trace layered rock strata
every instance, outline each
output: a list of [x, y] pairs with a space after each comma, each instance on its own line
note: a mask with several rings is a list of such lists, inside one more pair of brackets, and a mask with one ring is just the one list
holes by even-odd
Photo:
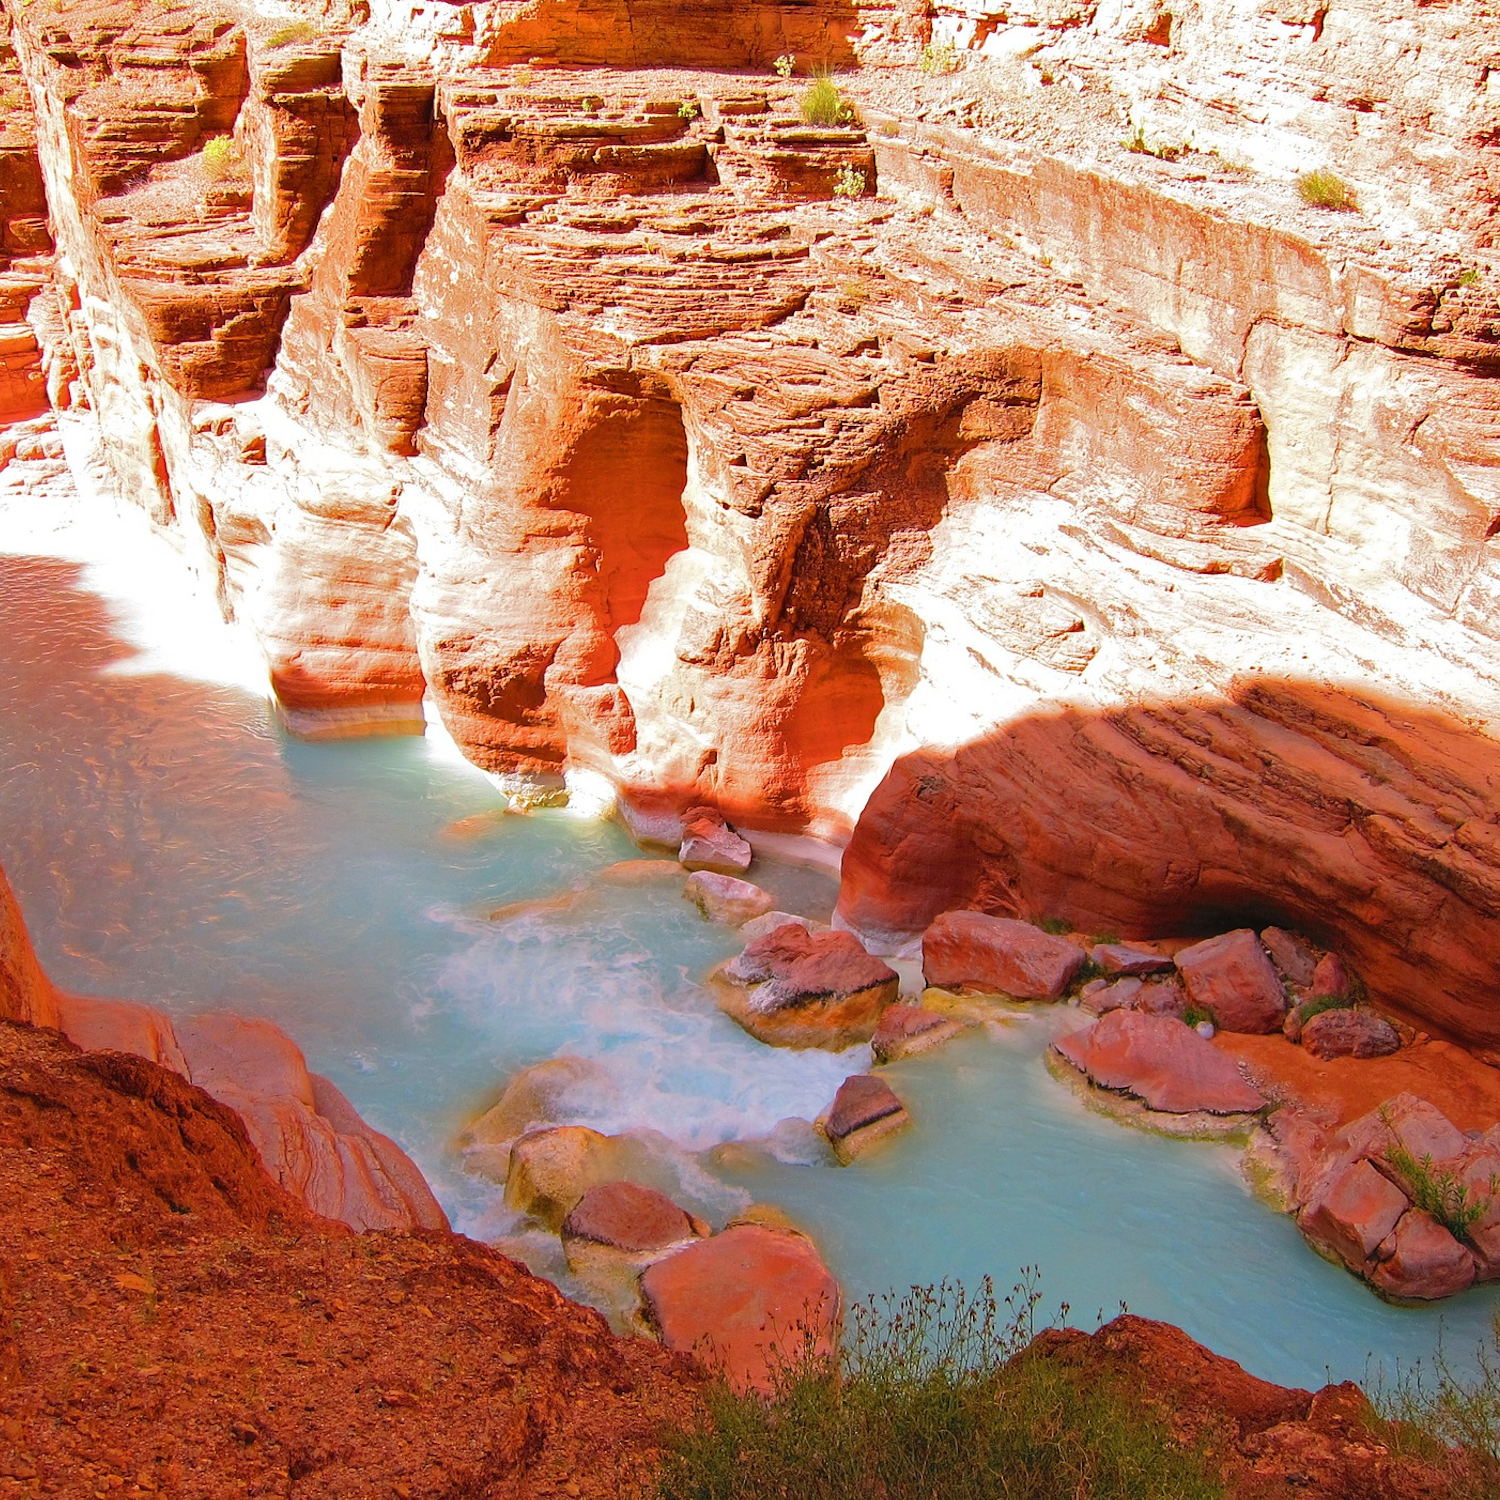
[[[706, 802], [746, 826], [849, 836], [842, 917], [876, 940], [904, 942], [944, 908], [1061, 917], [1126, 936], [1285, 922], [1347, 951], [1380, 1000], [1481, 1047], [1500, 1043], [1496, 984], [1481, 956], [1500, 904], [1492, 776], [1494, 532], [1500, 511], [1492, 8], [1349, 0], [1313, 7], [1036, 5], [939, 11], [933, 26], [897, 7], [757, 4], [708, 27], [663, 0], [624, 21], [615, 8], [458, 6], [437, 16], [396, 1], [306, 25], [106, 4], [22, 10], [16, 34], [61, 261], [42, 341], [53, 399], [89, 405], [120, 488], [172, 529], [261, 641], [288, 721], [308, 734], [417, 728], [425, 698], [470, 757], [530, 789], [605, 779], [644, 827]], [[844, 65], [855, 117], [809, 127], [775, 57]], [[1292, 179], [1311, 162], [1345, 178], [1357, 210], [1338, 214], [1302, 202]]]

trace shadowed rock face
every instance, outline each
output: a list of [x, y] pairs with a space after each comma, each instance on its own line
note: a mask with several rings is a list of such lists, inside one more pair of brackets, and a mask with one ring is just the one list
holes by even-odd
[[[645, 821], [707, 802], [740, 826], [850, 836], [845, 916], [866, 932], [910, 936], [943, 908], [1072, 915], [1137, 935], [1284, 919], [1345, 950], [1387, 1003], [1489, 1045], [1491, 982], [1473, 957], [1493, 882], [1482, 766], [1500, 704], [1494, 537], [1500, 512], [1500, 274], [1493, 252], [1493, 8], [1356, 0], [1331, 8], [1029, 6], [988, 17], [877, 4], [480, 3], [440, 15], [394, 0], [277, 39], [281, 24], [194, 7], [169, 13], [108, 1], [20, 10], [10, 71], [38, 101], [34, 158], [60, 249], [32, 246], [25, 297], [0, 271], [0, 324], [26, 319], [17, 356], [62, 407], [88, 414], [116, 485], [169, 527], [264, 647], [286, 720], [305, 735], [414, 731], [428, 702], [472, 759], [529, 787], [603, 777]], [[843, 66], [857, 118], [811, 128], [798, 113], [805, 80], [772, 72], [778, 55]], [[1292, 177], [1313, 162], [1346, 176], [1362, 212], [1328, 213], [1302, 203]], [[28, 165], [0, 190], [10, 240], [29, 233]], [[930, 78], [914, 66], [927, 36], [955, 41], [963, 70]]]
[[1279, 922], [1341, 946], [1382, 1004], [1487, 1047], [1500, 1045], [1500, 989], [1491, 970], [1488, 936], [1500, 907], [1500, 852], [1489, 789], [1500, 762], [1490, 742], [1464, 723], [1370, 694], [1336, 694], [1317, 684], [1247, 679], [1228, 700], [1162, 701], [1090, 716], [1076, 711], [1028, 716], [949, 755], [924, 750], [899, 760], [871, 799], [845, 855], [841, 915], [860, 930], [909, 934], [946, 909], [971, 906], [1001, 915], [1061, 914], [1082, 930], [1111, 930], [1138, 937]]

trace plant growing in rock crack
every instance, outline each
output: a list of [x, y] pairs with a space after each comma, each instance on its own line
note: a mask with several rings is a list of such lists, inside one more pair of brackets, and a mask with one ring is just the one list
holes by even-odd
[[1036, 1271], [1028, 1269], [1003, 1302], [987, 1278], [975, 1294], [950, 1281], [860, 1304], [849, 1310], [841, 1348], [830, 1355], [805, 1340], [772, 1365], [770, 1395], [736, 1394], [721, 1383], [706, 1392], [707, 1423], [670, 1437], [657, 1492], [659, 1500], [869, 1500], [1000, 1500], [1147, 1500], [1209, 1500], [1224, 1493], [1202, 1451], [1175, 1442], [1166, 1423], [1118, 1375], [1084, 1371], [1028, 1349], [1038, 1328]]
[[1217, 1029], [1217, 1022], [1215, 1014], [1210, 1007], [1195, 1005], [1188, 1005], [1184, 1011], [1182, 1018], [1184, 1024], [1194, 1028], [1205, 1023], [1212, 1025]]
[[834, 196], [852, 199], [859, 198], [865, 193], [866, 177], [864, 172], [846, 164], [836, 172], [832, 189]]
[[689, 100], [685, 100], [679, 105], [677, 113], [682, 120], [690, 122], [698, 118], [701, 112], [700, 106], [696, 102]]
[[1311, 206], [1332, 211], [1353, 211], [1357, 206], [1355, 198], [1347, 184], [1331, 170], [1319, 168], [1302, 174], [1297, 180], [1297, 190], [1303, 201]]
[[1461, 289], [1475, 288], [1481, 285], [1483, 280], [1483, 272], [1477, 267], [1467, 267], [1460, 272], [1455, 280], [1455, 286]]
[[[1428, 1214], [1459, 1240], [1467, 1240], [1471, 1229], [1489, 1210], [1500, 1182], [1492, 1175], [1489, 1195], [1479, 1195], [1449, 1171], [1435, 1167], [1432, 1156], [1426, 1153], [1418, 1159], [1394, 1135], [1384, 1157], [1398, 1174], [1414, 1205]], [[1389, 1123], [1382, 1114], [1383, 1123]]]
[[202, 160], [204, 173], [211, 181], [220, 182], [241, 175], [240, 154], [231, 136], [221, 135], [213, 138], [203, 147]]
[[830, 74], [822, 73], [817, 76], [802, 93], [799, 102], [799, 111], [805, 124], [828, 128], [852, 124], [856, 117], [854, 108], [844, 97], [834, 78]]

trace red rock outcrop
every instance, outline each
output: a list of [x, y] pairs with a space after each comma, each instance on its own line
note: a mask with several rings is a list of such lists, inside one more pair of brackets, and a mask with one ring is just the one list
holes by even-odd
[[[763, 4], [702, 9], [599, 3], [336, 9], [300, 28], [201, 9], [152, 12], [92, 1], [19, 11], [16, 51], [39, 110], [37, 144], [63, 267], [43, 339], [52, 390], [92, 406], [117, 484], [173, 528], [263, 644], [288, 722], [305, 734], [418, 728], [424, 696], [469, 756], [526, 790], [610, 783], [642, 827], [706, 801], [743, 826], [849, 835], [843, 916], [868, 936], [903, 941], [955, 906], [1147, 934], [1286, 922], [1347, 953], [1377, 999], [1473, 1043], [1500, 1045], [1500, 992], [1478, 958], [1500, 886], [1490, 775], [1500, 470], [1492, 8], [1359, 0], [1312, 8], [1025, 6], [918, 14], [901, 5]], [[798, 113], [804, 80], [772, 72], [777, 55], [843, 67], [854, 116], [810, 125]], [[1345, 176], [1359, 209], [1338, 214], [1301, 201], [1293, 179], [1311, 162]], [[928, 35], [957, 44], [953, 72], [915, 66]]]
[[263, 1172], [238, 1116], [170, 1071], [123, 1052], [80, 1053], [53, 1032], [0, 1023], [0, 1424], [0, 1493], [176, 1494], [186, 1500], [219, 1500], [228, 1493], [277, 1493], [298, 1497], [389, 1492], [414, 1496], [617, 1497], [642, 1491], [658, 1451], [663, 1422], [691, 1418], [695, 1381], [685, 1364], [642, 1340], [616, 1340], [601, 1319], [493, 1250], [447, 1233], [360, 1235], [311, 1213]]

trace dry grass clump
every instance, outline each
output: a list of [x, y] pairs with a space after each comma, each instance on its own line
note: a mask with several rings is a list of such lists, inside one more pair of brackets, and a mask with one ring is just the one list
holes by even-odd
[[808, 1347], [794, 1348], [780, 1367], [769, 1397], [710, 1388], [706, 1425], [671, 1437], [658, 1491], [661, 1500], [1000, 1500], [1222, 1500], [1224, 1490], [1201, 1451], [1175, 1442], [1166, 1424], [1122, 1380], [1020, 1355], [1034, 1334], [1035, 1280], [1028, 1275], [1000, 1305], [988, 1280], [976, 1296], [948, 1283], [854, 1308], [841, 1353], [821, 1356]]
[[1302, 200], [1310, 206], [1333, 211], [1353, 211], [1357, 205], [1351, 190], [1343, 180], [1330, 170], [1322, 167], [1303, 174], [1297, 179], [1297, 190]]

